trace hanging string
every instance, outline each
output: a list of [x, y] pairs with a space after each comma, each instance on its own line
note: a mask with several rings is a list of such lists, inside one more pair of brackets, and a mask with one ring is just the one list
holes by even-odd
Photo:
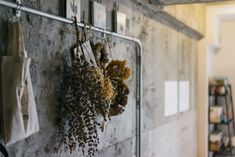
[[84, 22], [83, 35], [84, 38], [82, 39], [83, 41], [84, 42], [88, 40], [87, 36], [88, 36], [89, 33], [90, 35], [92, 25], [91, 27], [91, 25]]
[[86, 23], [84, 22], [83, 35], [84, 39], [83, 40], [84, 42], [87, 41], [87, 31], [86, 27], [87, 27]]
[[112, 54], [113, 50], [113, 47], [111, 46], [112, 40], [113, 39], [107, 38], [107, 44], [109, 49], [109, 53], [113, 61], [114, 57], [113, 59], [113, 52]]
[[77, 55], [79, 52], [79, 46], [80, 46], [82, 54], [83, 54], [84, 57], [85, 55], [83, 49], [82, 44], [80, 40], [80, 33], [78, 29], [77, 20], [76, 16], [74, 16], [74, 20], [76, 32], [76, 37], [77, 51]]

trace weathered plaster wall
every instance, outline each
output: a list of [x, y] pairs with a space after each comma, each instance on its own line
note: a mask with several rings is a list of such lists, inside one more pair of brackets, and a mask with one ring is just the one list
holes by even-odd
[[[177, 26], [173, 29], [165, 25], [163, 21], [157, 21], [152, 19], [148, 11], [129, 1], [118, 1], [120, 4], [119, 10], [127, 13], [127, 34], [139, 38], [143, 44], [143, 88], [142, 121], [142, 157], [196, 157], [196, 145], [197, 141], [196, 126], [196, 79], [197, 71], [196, 67], [197, 63], [197, 41], [177, 31]], [[54, 148], [58, 143], [56, 120], [57, 92], [61, 85], [63, 64], [64, 58], [68, 57], [71, 46], [75, 44], [74, 27], [69, 25], [39, 17], [34, 15], [27, 15], [23, 12], [22, 17], [22, 23], [24, 30], [26, 48], [32, 60], [31, 67], [31, 73], [37, 105], [40, 127], [40, 132], [32, 136], [27, 139], [16, 143], [8, 148], [11, 156], [22, 157], [49, 157], [82, 156], [81, 152], [77, 152], [70, 155], [65, 151], [55, 153]], [[131, 42], [114, 38], [112, 38], [113, 53], [115, 58], [126, 59], [129, 61], [129, 65], [133, 70], [133, 76], [129, 81], [131, 92], [127, 109], [123, 115], [113, 118], [107, 126], [106, 132], [101, 135], [101, 142], [98, 157], [130, 157], [135, 155], [135, 49], [135, 45]], [[190, 100], [190, 110], [184, 113], [173, 116], [168, 118], [164, 118], [164, 82], [167, 80], [190, 80], [191, 89]], [[59, 15], [60, 5], [59, 1], [33, 0], [23, 0], [23, 4], [47, 12]], [[111, 29], [112, 24], [111, 17], [111, 12], [114, 0], [105, 0], [101, 1], [107, 6], [107, 28]], [[12, 11], [0, 6], [0, 17], [4, 19], [12, 15]], [[89, 14], [87, 1], [83, 1], [81, 9], [85, 11], [86, 21], [87, 21]], [[100, 36], [100, 33], [91, 33], [95, 36]], [[190, 20], [196, 25], [198, 20]], [[92, 38], [92, 40], [103, 40], [96, 38]], [[0, 30], [4, 30], [1, 23]], [[1, 52], [5, 47], [1, 46]]]
[[[158, 5], [158, 2], [154, 0], [130, 0], [134, 3], [138, 5], [147, 10], [148, 10], [148, 12], [147, 16], [154, 20], [163, 22], [166, 25], [174, 29], [178, 28], [179, 32], [180, 32], [194, 39], [199, 40], [203, 38], [205, 31], [205, 25], [204, 27], [205, 21], [205, 5], [203, 4], [197, 4], [177, 5]], [[181, 2], [180, 0], [177, 1]]]
[[205, 34], [205, 5], [203, 4], [189, 4], [185, 5], [172, 5], [166, 6], [164, 7], [164, 11], [165, 11], [171, 15], [175, 17], [193, 29], [199, 32], [203, 35]]

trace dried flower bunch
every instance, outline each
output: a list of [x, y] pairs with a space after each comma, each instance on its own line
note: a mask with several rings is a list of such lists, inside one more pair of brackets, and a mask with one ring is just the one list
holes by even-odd
[[124, 81], [128, 79], [130, 77], [131, 73], [131, 69], [126, 66], [127, 62], [125, 60], [123, 61], [117, 60], [113, 60], [109, 63], [108, 55], [105, 44], [101, 43], [98, 43], [93, 46], [93, 51], [96, 61], [100, 68], [104, 70], [104, 75], [111, 80], [112, 85], [115, 90], [115, 96], [111, 101], [111, 105], [109, 111], [109, 117], [118, 115], [122, 113], [127, 103], [129, 91], [129, 89], [127, 85]]
[[128, 98], [129, 90], [129, 89], [127, 85], [124, 81], [128, 79], [130, 77], [131, 73], [131, 72], [130, 68], [126, 67], [126, 61], [114, 60], [110, 62], [106, 68], [106, 72], [112, 82], [113, 86], [115, 89], [116, 93], [116, 97], [113, 99], [110, 107], [109, 116], [115, 116], [122, 113], [124, 111], [124, 107], [126, 106]]
[[108, 65], [106, 68], [107, 74], [110, 78], [119, 78], [123, 80], [127, 80], [130, 76], [131, 75], [131, 71], [130, 68], [126, 67], [127, 62], [124, 60], [125, 61], [116, 60], [112, 60]]
[[[66, 70], [64, 82], [64, 94], [62, 104], [62, 118], [61, 132], [64, 136], [64, 142], [68, 149], [72, 152], [80, 148], [81, 148], [84, 154], [87, 149], [88, 156], [93, 156], [97, 150], [97, 147], [99, 143], [98, 129], [102, 129], [100, 122], [97, 117], [102, 116], [104, 121], [123, 112], [127, 102], [129, 91], [127, 84], [124, 82], [131, 76], [131, 70], [126, 65], [126, 61], [122, 61], [116, 60], [109, 62], [108, 54], [104, 43], [97, 43], [92, 48], [98, 67], [90, 65], [85, 59], [83, 49], [81, 54], [73, 57], [72, 65], [67, 68]], [[81, 48], [81, 43], [78, 44]]]
[[[85, 148], [88, 147], [88, 151], [89, 155], [93, 155], [96, 150], [99, 140], [97, 130], [97, 128], [100, 124], [96, 121], [95, 117], [96, 113], [96, 108], [94, 102], [90, 101], [92, 95], [90, 95], [90, 90], [93, 90], [93, 86], [97, 86], [96, 82], [97, 78], [90, 74], [96, 73], [96, 71], [88, 66], [85, 62], [81, 62], [77, 57], [73, 62], [71, 67], [67, 69], [67, 74], [64, 80], [64, 90], [65, 94], [64, 95], [62, 113], [63, 121], [62, 132], [64, 135], [64, 142], [69, 149], [71, 153], [77, 149], [77, 145], [82, 148], [83, 153], [85, 152]], [[97, 93], [99, 90], [97, 88]]]

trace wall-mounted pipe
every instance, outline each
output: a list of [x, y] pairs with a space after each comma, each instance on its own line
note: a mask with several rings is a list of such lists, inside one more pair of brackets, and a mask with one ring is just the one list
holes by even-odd
[[[139, 39], [119, 34], [105, 30], [96, 27], [84, 25], [83, 23], [78, 22], [77, 25], [81, 27], [85, 27], [92, 30], [116, 37], [135, 42], [137, 46], [138, 50], [136, 52], [136, 58], [137, 56], [136, 65], [136, 91], [136, 126], [136, 155], [137, 157], [141, 157], [141, 115], [142, 95], [142, 63], [141, 65], [142, 58], [142, 54], [143, 48], [142, 50], [142, 45]], [[22, 11], [36, 15], [44, 17], [58, 21], [65, 23], [71, 24], [75, 23], [72, 20], [68, 19], [58, 16], [46, 13], [38, 10], [23, 6], [23, 5], [6, 1], [4, 0], [0, 0], [0, 5], [4, 6], [20, 11]]]

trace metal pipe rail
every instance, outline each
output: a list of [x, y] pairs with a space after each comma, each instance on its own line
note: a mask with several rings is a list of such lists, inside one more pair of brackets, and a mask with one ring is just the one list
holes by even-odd
[[[136, 52], [136, 60], [136, 82], [137, 80], [136, 87], [136, 111], [137, 109], [136, 116], [136, 126], [137, 124], [136, 131], [136, 155], [137, 157], [141, 157], [141, 115], [142, 95], [142, 62], [141, 64], [142, 58], [142, 54], [143, 48], [142, 50], [142, 45], [139, 39], [128, 36], [123, 35], [112, 32], [95, 27], [91, 26], [88, 26], [82, 23], [78, 22], [77, 25], [84, 28], [85, 27], [92, 30], [123, 39], [135, 42], [137, 46], [138, 50]], [[36, 15], [44, 17], [58, 21], [65, 23], [71, 24], [75, 23], [72, 20], [51, 14], [46, 13], [38, 10], [27, 7], [20, 4], [9, 2], [4, 0], [0, 0], [0, 5], [14, 9], [20, 11], [22, 11]]]

